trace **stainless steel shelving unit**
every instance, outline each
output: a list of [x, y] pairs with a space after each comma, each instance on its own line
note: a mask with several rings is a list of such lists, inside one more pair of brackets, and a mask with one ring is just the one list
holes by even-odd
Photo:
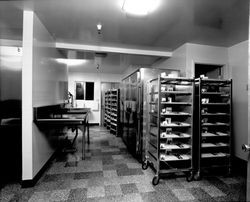
[[104, 126], [108, 129], [110, 129], [110, 117], [111, 119], [110, 114], [111, 109], [110, 104], [110, 91], [106, 91], [105, 94], [105, 103], [104, 108], [105, 106], [104, 111]]
[[152, 165], [156, 173], [152, 181], [152, 185], [157, 185], [162, 176], [170, 173], [185, 172], [187, 181], [191, 181], [193, 178], [194, 165], [193, 167], [193, 116], [194, 94], [194, 79], [181, 77], [175, 78], [158, 76], [158, 78], [150, 80], [148, 83], [148, 95], [149, 117], [148, 130], [145, 160], [142, 165], [142, 169], [147, 169], [148, 165]]
[[225, 167], [230, 175], [231, 171], [231, 152], [232, 120], [232, 80], [210, 79], [199, 78], [195, 80], [196, 90], [196, 104], [198, 107], [197, 109], [198, 113], [196, 113], [198, 124], [198, 128], [197, 133], [195, 138], [198, 140], [198, 153], [197, 172], [194, 179], [200, 180], [203, 171], [213, 168]]
[[172, 74], [179, 75], [180, 71], [175, 69], [170, 69], [138, 68], [137, 70], [128, 75], [122, 80], [121, 85], [121, 108], [120, 106], [121, 116], [120, 120], [121, 124], [121, 135], [122, 139], [126, 146], [129, 152], [140, 162], [144, 162], [145, 152], [145, 145], [147, 133], [148, 114], [147, 97], [147, 81], [151, 79], [155, 78], [161, 73]]
[[109, 129], [111, 133], [115, 134], [117, 136], [119, 135], [120, 119], [120, 89], [111, 89], [106, 92], [105, 93], [105, 107], [104, 122], [104, 126], [106, 126], [108, 130]]

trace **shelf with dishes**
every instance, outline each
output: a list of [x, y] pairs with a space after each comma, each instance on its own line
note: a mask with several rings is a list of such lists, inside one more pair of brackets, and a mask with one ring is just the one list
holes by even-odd
[[[232, 80], [212, 79], [208, 79], [200, 78], [195, 80], [196, 86], [196, 98], [198, 109], [197, 117], [198, 123], [198, 146], [197, 150], [199, 155], [197, 167], [197, 179], [200, 179], [201, 173], [206, 169], [216, 168], [221, 167], [225, 167], [230, 174], [231, 170], [231, 156], [232, 148], [231, 144], [232, 124]], [[227, 157], [225, 161], [217, 160], [222, 157]]]
[[171, 155], [164, 154], [160, 154], [160, 161], [168, 162], [171, 161], [184, 161], [191, 160], [191, 155], [183, 154], [171, 154], [173, 155], [169, 154]]
[[201, 146], [203, 148], [209, 148], [224, 147], [228, 147], [229, 145], [229, 144], [222, 142], [219, 142], [215, 143], [202, 143]]
[[191, 124], [190, 123], [180, 122], [173, 122], [169, 123], [166, 121], [165, 121], [161, 123], [160, 126], [161, 127], [165, 128], [168, 127], [191, 127]]
[[218, 152], [220, 153], [203, 153], [201, 156], [202, 159], [211, 158], [219, 158], [226, 157], [230, 157], [230, 154], [228, 153]]
[[223, 126], [229, 126], [229, 123], [219, 122], [212, 123], [206, 122], [207, 123], [202, 123], [202, 127], [211, 127], [214, 126], [212, 127]]
[[190, 149], [191, 147], [191, 145], [178, 142], [179, 143], [173, 143], [169, 144], [165, 143], [160, 143], [160, 150], [175, 150], [186, 149]]
[[105, 117], [104, 121], [104, 125], [106, 125], [109, 130], [117, 136], [119, 135], [119, 126], [120, 120], [119, 122], [120, 114], [119, 116], [120, 111], [119, 107], [120, 103], [120, 90], [118, 89], [109, 89], [105, 94], [105, 113], [104, 117]]
[[[193, 131], [193, 115], [194, 79], [186, 78], [164, 78], [159, 76], [157, 79], [152, 79], [149, 83], [148, 101], [149, 109], [149, 118], [147, 142], [149, 146], [147, 158], [143, 165], [148, 165], [148, 162], [152, 162], [154, 167], [156, 170], [156, 175], [153, 179], [152, 183], [154, 185], [158, 184], [159, 179], [164, 173], [179, 172], [183, 172], [188, 173], [187, 179], [188, 181], [192, 180], [193, 174], [193, 160], [192, 156], [193, 150]], [[186, 162], [183, 164], [176, 163], [184, 161]]]
[[229, 133], [221, 132], [212, 132], [214, 133], [208, 132], [204, 132], [200, 135], [202, 135], [202, 137], [229, 137]]
[[182, 96], [187, 95], [191, 95], [192, 93], [193, 92], [185, 91], [164, 91], [166, 90], [160, 92], [163, 94], [167, 94], [176, 95]]

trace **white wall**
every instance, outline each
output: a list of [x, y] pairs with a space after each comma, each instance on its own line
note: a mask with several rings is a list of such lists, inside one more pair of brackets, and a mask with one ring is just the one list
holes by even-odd
[[248, 153], [243, 152], [241, 148], [242, 144], [247, 144], [248, 140], [248, 96], [247, 88], [248, 78], [248, 41], [243, 41], [245, 42], [240, 43], [228, 48], [229, 62], [230, 69], [232, 70], [233, 88], [233, 110], [234, 134], [233, 143], [235, 156], [245, 160], [247, 160]]
[[38, 173], [54, 152], [54, 148], [51, 147], [47, 137], [33, 122], [33, 107], [51, 105], [63, 103], [64, 99], [65, 89], [61, 87], [67, 85], [67, 67], [64, 65], [56, 63], [55, 58], [62, 57], [55, 48], [55, 44], [53, 39], [47, 30], [37, 17], [32, 11], [24, 11], [23, 20], [23, 61], [22, 82], [22, 99], [23, 103], [22, 122], [22, 133], [23, 165], [22, 170], [23, 168], [22, 180], [31, 180]]
[[165, 69], [163, 68], [175, 69], [179, 69], [181, 72], [181, 76], [193, 77], [194, 75], [194, 63], [215, 64], [225, 65], [225, 76], [227, 77], [231, 77], [230, 72], [228, 66], [228, 55], [227, 48], [223, 47], [219, 47], [203, 45], [187, 43], [174, 50], [171, 58], [161, 61], [153, 65], [155, 66], [152, 67], [158, 68]]
[[129, 66], [124, 66], [125, 71], [121, 74], [121, 80], [125, 78], [136, 71], [141, 68], [152, 68], [152, 66], [146, 65], [127, 65]]
[[188, 77], [192, 77], [195, 75], [194, 68], [194, 63], [214, 64], [216, 64], [225, 65], [224, 70], [224, 74], [225, 78], [231, 78], [230, 72], [228, 66], [228, 53], [227, 48], [223, 47], [219, 47], [213, 46], [194, 44], [188, 43], [185, 45], [187, 46], [186, 65], [186, 76]]
[[77, 103], [77, 107], [84, 107], [93, 106], [93, 102], [97, 102], [98, 106], [98, 110], [92, 111], [91, 111], [89, 123], [96, 123], [100, 124], [101, 108], [101, 82], [120, 82], [121, 80], [121, 75], [119, 74], [113, 74], [95, 73], [77, 72], [73, 72], [75, 71], [69, 69], [68, 85], [68, 89], [73, 95], [75, 99], [75, 82], [78, 81], [90, 82], [94, 82], [94, 101], [84, 101], [78, 100], [73, 103]]
[[0, 100], [16, 99], [21, 100], [22, 88], [21, 90], [22, 76], [22, 48], [18, 47], [6, 46], [0, 46]]
[[186, 67], [187, 53], [187, 44], [185, 44], [181, 46], [180, 47], [173, 51], [172, 57], [168, 59], [164, 59], [158, 62], [153, 65], [153, 68], [166, 69], [175, 69], [180, 70], [181, 77], [186, 75], [186, 71], [187, 65]]

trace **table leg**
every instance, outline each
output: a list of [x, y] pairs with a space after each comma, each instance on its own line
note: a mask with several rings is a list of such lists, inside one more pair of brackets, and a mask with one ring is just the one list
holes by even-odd
[[82, 160], [86, 159], [85, 158], [85, 136], [86, 128], [85, 123], [82, 127], [81, 125], [82, 129]]
[[87, 134], [88, 138], [87, 136], [88, 140], [88, 144], [90, 144], [89, 131], [89, 123], [87, 121]]

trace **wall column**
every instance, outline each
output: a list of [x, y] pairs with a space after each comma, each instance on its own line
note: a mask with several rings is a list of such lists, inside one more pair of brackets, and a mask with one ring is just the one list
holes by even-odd
[[33, 55], [33, 25], [34, 15], [33, 11], [24, 11], [23, 14], [23, 56], [22, 79], [22, 180], [31, 180], [33, 177], [33, 166], [32, 137], [32, 124], [33, 120], [32, 103], [32, 83], [33, 75], [32, 77]]

